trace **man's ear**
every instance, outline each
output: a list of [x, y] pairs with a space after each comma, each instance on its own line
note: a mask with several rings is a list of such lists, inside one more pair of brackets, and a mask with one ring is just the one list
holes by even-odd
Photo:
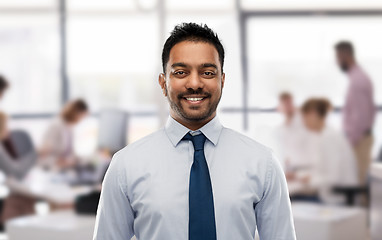
[[221, 83], [221, 87], [224, 88], [225, 80], [225, 73], [222, 73]]
[[159, 74], [159, 76], [158, 81], [164, 95], [165, 96], [167, 97], [167, 93], [166, 80], [165, 75], [166, 74], [163, 73]]

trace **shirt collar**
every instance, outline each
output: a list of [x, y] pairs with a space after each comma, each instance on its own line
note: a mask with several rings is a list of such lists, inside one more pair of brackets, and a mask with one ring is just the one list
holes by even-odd
[[[168, 137], [174, 146], [176, 147], [177, 145], [187, 133], [192, 131], [180, 123], [178, 122], [170, 116], [169, 117], [165, 126], [165, 131]], [[211, 141], [215, 146], [218, 142], [218, 141], [221, 131], [223, 127], [216, 115], [215, 117], [202, 127], [197, 130], [203, 133], [209, 141]]]

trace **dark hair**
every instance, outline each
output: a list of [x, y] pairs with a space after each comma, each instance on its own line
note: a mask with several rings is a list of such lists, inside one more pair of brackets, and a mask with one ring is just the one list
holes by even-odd
[[88, 111], [88, 106], [86, 102], [84, 100], [80, 99], [76, 99], [66, 104], [61, 114], [64, 120], [68, 122], [71, 122], [75, 120], [77, 114], [80, 113], [84, 113]]
[[335, 46], [335, 48], [337, 51], [349, 53], [352, 57], [354, 54], [354, 49], [352, 43], [348, 41], [342, 41], [338, 42]]
[[178, 43], [183, 41], [187, 41], [204, 42], [212, 44], [216, 49], [219, 55], [219, 60], [221, 65], [221, 69], [223, 73], [224, 57], [224, 49], [219, 39], [217, 34], [205, 24], [204, 25], [200, 24], [192, 23], [183, 23], [176, 26], [175, 27], [166, 41], [163, 48], [162, 55], [162, 62], [163, 72], [166, 73], [166, 66], [168, 62], [171, 49]]
[[302, 107], [302, 111], [304, 114], [314, 111], [318, 114], [319, 117], [324, 118], [325, 118], [327, 114], [331, 109], [332, 107], [330, 101], [325, 98], [313, 98], [309, 99], [304, 103]]
[[0, 76], [0, 92], [4, 91], [9, 85], [9, 84], [5, 77], [1, 75]]

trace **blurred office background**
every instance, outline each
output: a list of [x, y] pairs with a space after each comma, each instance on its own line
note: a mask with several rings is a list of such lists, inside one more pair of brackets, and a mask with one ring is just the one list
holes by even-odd
[[[354, 44], [358, 61], [372, 79], [374, 86], [374, 96], [378, 109], [382, 109], [382, 47], [382, 2], [378, 0], [198, 0], [189, 1], [168, 0], [0, 0], [0, 73], [8, 79], [10, 87], [1, 102], [1, 110], [10, 116], [9, 123], [11, 129], [22, 129], [29, 133], [35, 145], [40, 146], [46, 127], [67, 101], [78, 98], [84, 99], [89, 105], [91, 114], [75, 128], [74, 150], [78, 156], [85, 157], [92, 155], [99, 145], [100, 113], [106, 109], [117, 109], [126, 112], [126, 144], [130, 143], [160, 128], [167, 119], [168, 107], [157, 83], [158, 75], [161, 71], [161, 51], [165, 40], [175, 25], [182, 22], [205, 23], [219, 34], [226, 51], [225, 71], [226, 82], [218, 112], [219, 117], [224, 125], [250, 136], [263, 143], [272, 145], [271, 132], [281, 124], [282, 116], [276, 109], [280, 92], [287, 91], [293, 94], [297, 105], [301, 105], [310, 96], [322, 96], [330, 100], [336, 109], [329, 116], [329, 123], [341, 132], [342, 128], [341, 110], [344, 103], [348, 80], [336, 64], [334, 46], [339, 40], [349, 40]], [[382, 142], [382, 110], [377, 113], [374, 130], [373, 160], [377, 158]], [[330, 215], [330, 210], [323, 210], [319, 214]], [[367, 230], [371, 228], [368, 221]]]

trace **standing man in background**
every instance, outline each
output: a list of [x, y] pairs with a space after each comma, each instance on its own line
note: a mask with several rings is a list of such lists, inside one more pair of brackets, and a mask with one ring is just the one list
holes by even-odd
[[165, 43], [162, 54], [163, 73], [159, 74], [159, 84], [170, 105], [170, 116], [165, 127], [154, 133], [126, 147], [115, 154], [103, 182], [94, 234], [95, 240], [128, 240], [134, 235], [140, 240], [254, 240], [257, 227], [261, 240], [296, 240], [289, 198], [285, 177], [280, 165], [269, 149], [249, 138], [223, 126], [216, 115], [216, 110], [222, 95], [225, 79], [223, 70], [224, 56], [224, 49], [217, 35], [209, 27], [192, 23], [185, 23], [175, 27], [170, 36]]
[[372, 130], [376, 110], [373, 98], [373, 86], [369, 77], [357, 63], [355, 58], [354, 49], [351, 43], [346, 41], [341, 41], [335, 45], [337, 61], [339, 66], [349, 77], [349, 82], [343, 114], [343, 124], [346, 135], [353, 147], [358, 161], [358, 175], [360, 184], [365, 185], [367, 181], [367, 177], [371, 159], [372, 144], [373, 144]]

